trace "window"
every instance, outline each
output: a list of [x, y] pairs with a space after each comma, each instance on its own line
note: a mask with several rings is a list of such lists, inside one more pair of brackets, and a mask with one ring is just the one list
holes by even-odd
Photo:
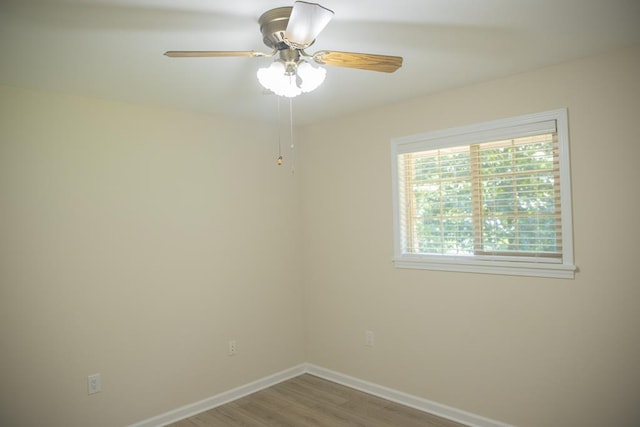
[[567, 116], [566, 110], [562, 109], [458, 128], [393, 139], [392, 146], [395, 251], [394, 263], [398, 267], [551, 277], [574, 278], [573, 260]]

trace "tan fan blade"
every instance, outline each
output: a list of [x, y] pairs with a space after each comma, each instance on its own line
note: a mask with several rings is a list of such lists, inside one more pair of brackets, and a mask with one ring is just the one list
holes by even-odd
[[366, 70], [392, 73], [402, 66], [403, 57], [372, 54], [331, 51], [320, 51], [312, 55], [313, 59], [320, 64], [361, 69]]
[[164, 55], [171, 57], [232, 57], [236, 56], [247, 57], [260, 57], [269, 56], [271, 55], [260, 52], [250, 51], [167, 51]]

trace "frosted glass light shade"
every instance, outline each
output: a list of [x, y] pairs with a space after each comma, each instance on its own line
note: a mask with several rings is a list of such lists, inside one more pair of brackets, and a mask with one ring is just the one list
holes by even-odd
[[333, 16], [334, 12], [318, 4], [301, 1], [295, 1], [285, 33], [285, 41], [291, 46], [304, 49], [312, 44], [317, 36], [327, 25]]
[[303, 92], [296, 84], [296, 75], [287, 75], [285, 64], [279, 61], [274, 61], [269, 67], [261, 68], [257, 71], [257, 77], [262, 86], [279, 96], [290, 97], [294, 97]]
[[310, 63], [303, 61], [298, 65], [297, 69], [297, 73], [300, 78], [301, 82], [300, 87], [303, 92], [310, 92], [314, 90], [320, 86], [323, 82], [326, 76], [326, 71], [324, 68], [312, 66]]
[[279, 96], [290, 97], [294, 97], [299, 95], [304, 92], [311, 92], [320, 86], [324, 80], [326, 75], [326, 69], [319, 67], [315, 67], [303, 60], [300, 60], [293, 70], [288, 70], [286, 65], [280, 60], [275, 60], [269, 67], [261, 68], [257, 71], [257, 78], [262, 86]]

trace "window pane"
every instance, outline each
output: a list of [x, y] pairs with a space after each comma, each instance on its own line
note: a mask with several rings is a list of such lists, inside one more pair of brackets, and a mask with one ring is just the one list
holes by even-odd
[[495, 253], [510, 252], [532, 254], [559, 253], [558, 243], [559, 217], [558, 206], [559, 192], [556, 163], [557, 154], [552, 134], [479, 144], [480, 160], [480, 197], [482, 220], [482, 235], [480, 251], [487, 253]]
[[407, 252], [434, 254], [552, 254], [560, 252], [559, 243], [558, 183], [556, 163], [557, 155], [552, 134], [466, 146], [406, 154], [401, 156], [405, 172], [405, 196], [411, 201], [407, 205], [407, 231], [410, 236]]
[[408, 252], [439, 254], [473, 254], [473, 246], [472, 195], [471, 190], [469, 151], [467, 146], [461, 148], [437, 150], [410, 154], [403, 156], [406, 170], [411, 170], [415, 172], [404, 178], [411, 181], [405, 185], [413, 202], [410, 207], [411, 224], [414, 228], [413, 233], [418, 241], [411, 248], [407, 248]]

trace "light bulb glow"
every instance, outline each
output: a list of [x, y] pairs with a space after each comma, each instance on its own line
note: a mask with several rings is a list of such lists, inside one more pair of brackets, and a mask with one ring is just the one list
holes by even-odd
[[279, 96], [287, 97], [291, 98], [299, 95], [304, 92], [311, 92], [320, 86], [324, 80], [326, 75], [326, 70], [321, 67], [314, 66], [307, 62], [301, 59], [298, 63], [285, 63], [280, 60], [274, 61], [269, 67], [261, 68], [257, 71], [257, 78], [262, 86]]

